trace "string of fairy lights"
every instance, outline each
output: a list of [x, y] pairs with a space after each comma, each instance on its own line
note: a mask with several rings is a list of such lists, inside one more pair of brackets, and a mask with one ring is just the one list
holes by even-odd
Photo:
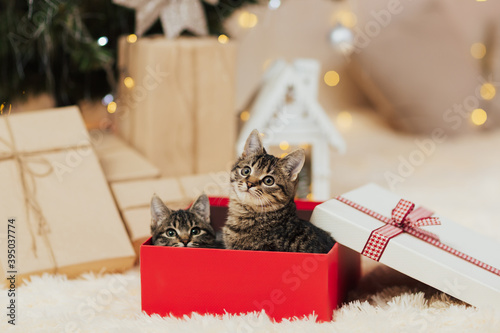
[[[335, 50], [349, 56], [353, 48], [354, 35], [351, 29], [357, 24], [357, 17], [349, 8], [347, 2], [343, 2], [331, 16], [330, 24], [332, 27], [327, 36], [330, 43]], [[258, 22], [258, 17], [254, 14], [247, 11], [244, 11], [239, 14], [238, 21], [239, 26], [243, 28], [250, 29], [256, 26]], [[347, 130], [351, 128], [353, 120], [351, 113], [348, 111], [340, 111], [337, 116], [337, 125], [340, 130]], [[336, 70], [328, 69], [323, 76], [323, 83], [329, 87], [336, 87], [340, 82], [340, 75]], [[271, 0], [268, 5], [269, 9], [274, 10], [280, 7], [282, 1], [278, 0]], [[243, 110], [240, 114], [241, 121], [245, 122], [249, 120], [251, 116], [249, 110]], [[262, 67], [264, 71], [268, 68], [273, 59], [267, 59], [264, 63]], [[221, 34], [218, 41], [224, 44], [228, 41], [227, 36]], [[286, 151], [289, 146], [287, 142], [283, 142], [280, 146], [281, 151]], [[285, 149], [282, 147], [288, 147]]]
[[[353, 48], [354, 35], [352, 29], [357, 25], [357, 18], [350, 8], [347, 1], [343, 1], [337, 9], [332, 13], [330, 22], [331, 28], [328, 34], [329, 41], [335, 50], [349, 56], [350, 52]], [[252, 29], [258, 25], [259, 19], [257, 15], [248, 10], [240, 10], [237, 19], [238, 24], [241, 28], [248, 29]], [[338, 112], [336, 122], [340, 130], [347, 130], [351, 128], [353, 122], [353, 118], [350, 112], [345, 110]], [[327, 69], [323, 76], [323, 83], [329, 87], [335, 87], [340, 84], [341, 80], [340, 74], [335, 69]], [[483, 125], [487, 120], [488, 116], [486, 111], [482, 108], [476, 108], [471, 112], [470, 117], [471, 123], [477, 126]], [[470, 53], [473, 58], [480, 61], [485, 57], [488, 51], [484, 43], [478, 42], [471, 45], [470, 49]], [[496, 94], [496, 88], [491, 82], [485, 82], [480, 89], [480, 95], [483, 100], [488, 101], [493, 99]], [[102, 99], [102, 103], [106, 105], [108, 113], [114, 113], [117, 109], [117, 105], [112, 94], [108, 94]], [[133, 89], [135, 85], [134, 79], [130, 75], [125, 75], [122, 83], [128, 89]], [[277, 10], [282, 5], [281, 0], [270, 0], [267, 5], [270, 10]], [[239, 114], [241, 121], [245, 122], [249, 120], [251, 116], [247, 109]], [[222, 44], [227, 44], [230, 39], [226, 34], [220, 34], [217, 38], [218, 42]], [[138, 41], [138, 36], [134, 34], [127, 35], [127, 42], [132, 44]], [[96, 42], [102, 46], [106, 45], [108, 41], [106, 36], [102, 36]], [[273, 60], [268, 58], [263, 65], [264, 71]]]
[[[471, 56], [475, 59], [479, 61], [483, 60], [487, 54], [487, 49], [486, 45], [480, 42], [471, 44], [470, 50]], [[494, 85], [489, 82], [484, 82], [481, 86], [479, 91], [480, 95], [483, 100], [488, 101], [494, 98], [496, 94], [496, 89]], [[487, 113], [484, 109], [480, 108], [475, 108], [472, 112], [470, 117], [473, 124], [477, 126], [481, 126], [486, 122], [488, 117]]]

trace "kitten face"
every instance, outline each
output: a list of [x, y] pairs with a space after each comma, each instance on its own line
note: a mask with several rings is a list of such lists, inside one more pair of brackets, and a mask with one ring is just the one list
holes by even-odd
[[214, 247], [216, 238], [214, 230], [210, 224], [210, 208], [208, 198], [203, 193], [188, 210], [180, 210], [172, 211], [164, 204], [160, 198], [154, 195], [151, 204], [152, 221], [151, 226], [152, 244], [155, 245], [179, 247]]
[[256, 211], [263, 212], [275, 210], [284, 206], [292, 200], [294, 196], [298, 179], [298, 174], [302, 168], [305, 160], [305, 152], [301, 149], [294, 151], [283, 158], [279, 158], [272, 155], [267, 154], [263, 147], [258, 131], [254, 130], [247, 140], [244, 151], [233, 167], [231, 174], [231, 199]]

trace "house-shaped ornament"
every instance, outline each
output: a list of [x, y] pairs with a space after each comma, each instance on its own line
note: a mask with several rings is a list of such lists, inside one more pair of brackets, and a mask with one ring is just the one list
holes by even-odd
[[269, 152], [278, 146], [284, 154], [291, 147], [304, 147], [308, 152], [310, 169], [310, 180], [312, 199], [320, 201], [330, 199], [330, 178], [331, 174], [330, 161], [330, 148], [334, 148], [342, 154], [345, 150], [345, 142], [317, 100], [320, 69], [319, 61], [312, 59], [297, 59], [291, 65], [283, 60], [277, 60], [265, 74], [261, 85], [249, 107], [249, 117], [242, 129], [238, 138], [236, 147], [238, 155], [243, 150], [246, 140], [253, 129], [258, 129], [263, 135], [263, 144]]

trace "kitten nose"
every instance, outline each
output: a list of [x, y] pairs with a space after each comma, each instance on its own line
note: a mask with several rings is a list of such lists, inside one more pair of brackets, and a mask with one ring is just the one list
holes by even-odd
[[189, 242], [189, 238], [181, 238], [181, 241], [186, 247]]
[[256, 186], [259, 180], [257, 178], [253, 177], [249, 177], [246, 181], [248, 189], [250, 189], [252, 187]]

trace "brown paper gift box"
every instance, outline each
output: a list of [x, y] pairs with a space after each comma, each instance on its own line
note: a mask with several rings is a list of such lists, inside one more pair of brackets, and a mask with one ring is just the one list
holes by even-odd
[[[169, 40], [162, 37], [144, 37], [133, 43], [128, 43], [124, 37], [119, 41], [119, 66], [121, 74], [120, 91], [118, 102], [117, 118], [120, 135], [143, 154], [154, 164], [160, 168], [162, 175], [167, 177], [211, 172], [224, 170], [234, 158], [234, 145], [236, 137], [236, 119], [234, 108], [235, 87], [234, 83], [236, 50], [232, 43], [220, 44], [216, 38], [184, 38]], [[124, 77], [131, 77], [135, 85], [128, 89], [124, 84]]]
[[110, 182], [141, 179], [156, 178], [160, 177], [160, 170], [146, 159], [138, 152], [126, 144], [122, 139], [111, 133], [96, 130], [91, 132], [91, 136], [95, 138], [93, 141], [94, 148], [102, 166], [106, 179]]
[[186, 208], [189, 204], [203, 192], [209, 196], [220, 197], [228, 196], [229, 176], [227, 172], [219, 172], [209, 174], [195, 175], [173, 178], [165, 178], [111, 183], [111, 187], [126, 226], [135, 251], [139, 254], [140, 245], [150, 237], [150, 223], [151, 219], [150, 208], [150, 203], [153, 193], [156, 193], [161, 199], [165, 201], [169, 208], [174, 209]]
[[[0, 202], [0, 233], [7, 233], [8, 219], [15, 218], [16, 260], [15, 267], [7, 267], [6, 255], [1, 255], [2, 276], [8, 271], [16, 270], [18, 278], [23, 279], [29, 275], [45, 272], [66, 274], [71, 277], [86, 271], [121, 271], [132, 266], [135, 258], [133, 250], [96, 156], [93, 150], [79, 111], [75, 106], [65, 108], [23, 113], [0, 117]], [[0, 239], [3, 244], [6, 239]]]

